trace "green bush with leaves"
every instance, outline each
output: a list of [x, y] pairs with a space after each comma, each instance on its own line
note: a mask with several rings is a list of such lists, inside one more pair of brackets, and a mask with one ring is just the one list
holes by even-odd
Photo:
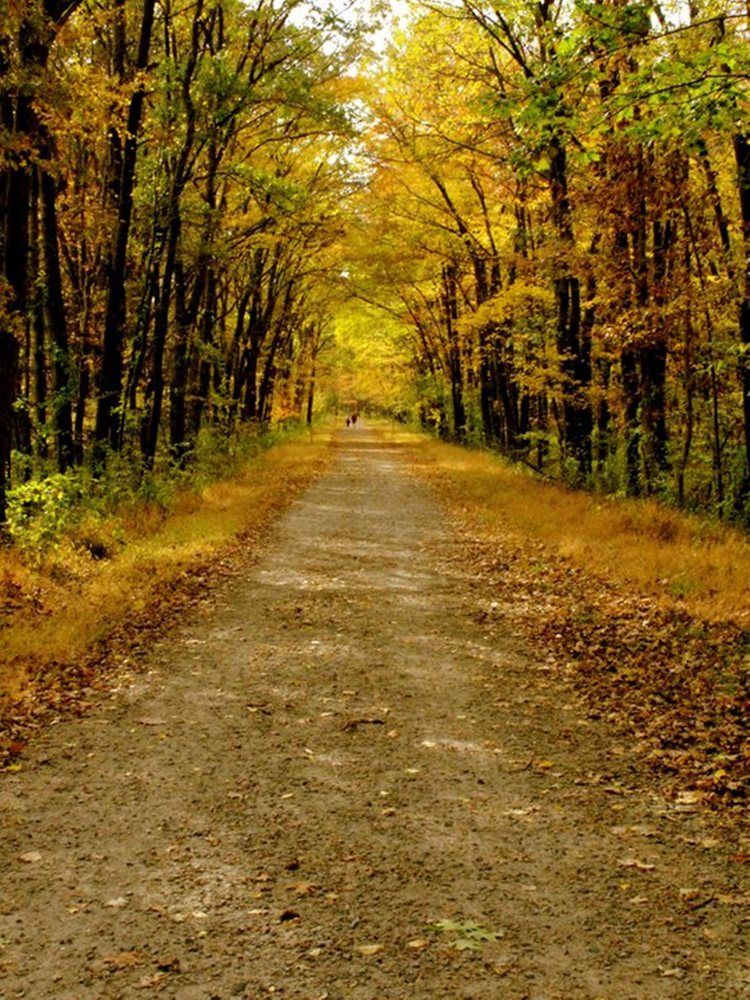
[[8, 492], [7, 530], [13, 541], [23, 548], [38, 550], [58, 541], [63, 534], [72, 527], [80, 513], [83, 492], [81, 477], [78, 472], [62, 474], [54, 474], [41, 479], [34, 479], [17, 484]]

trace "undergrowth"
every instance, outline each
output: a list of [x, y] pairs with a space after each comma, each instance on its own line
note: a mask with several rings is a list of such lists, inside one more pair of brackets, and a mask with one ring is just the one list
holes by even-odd
[[[120, 476], [112, 464], [106, 476], [95, 481], [84, 471], [15, 496], [14, 543], [0, 548], [0, 721], [33, 708], [37, 701], [64, 695], [66, 670], [69, 664], [81, 663], [122, 623], [148, 618], [149, 610], [178, 590], [182, 581], [244, 539], [250, 539], [317, 473], [329, 454], [330, 434], [324, 430], [314, 434], [288, 428], [235, 441], [226, 449], [213, 448], [210, 438], [202, 439], [203, 452], [186, 472], [158, 469], [148, 485]], [[55, 500], [62, 511], [55, 514]]]
[[422, 462], [452, 477], [462, 497], [486, 526], [501, 523], [507, 528], [544, 542], [551, 550], [585, 570], [591, 570], [653, 596], [666, 605], [676, 605], [708, 620], [729, 620], [750, 628], [750, 538], [741, 530], [709, 518], [682, 512], [651, 499], [636, 500], [604, 497], [541, 480], [535, 475], [487, 451], [472, 450], [399, 430], [396, 434], [412, 447]]
[[7, 536], [27, 556], [40, 555], [67, 538], [91, 550], [92, 555], [111, 556], [111, 546], [121, 540], [114, 524], [120, 515], [130, 519], [139, 507], [154, 508], [167, 513], [178, 498], [191, 491], [198, 492], [214, 481], [234, 475], [242, 466], [267, 449], [300, 435], [299, 424], [252, 428], [230, 436], [213, 429], [203, 429], [188, 464], [181, 466], [171, 461], [166, 454], [161, 455], [154, 468], [145, 468], [139, 452], [107, 453], [96, 469], [90, 464], [63, 472], [40, 473], [16, 484], [7, 494]]

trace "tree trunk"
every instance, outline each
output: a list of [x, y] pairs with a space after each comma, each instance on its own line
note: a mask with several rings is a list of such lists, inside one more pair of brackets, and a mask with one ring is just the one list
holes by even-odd
[[39, 169], [32, 174], [32, 192], [30, 242], [30, 267], [34, 280], [31, 323], [34, 334], [34, 373], [38, 455], [45, 460], [49, 453], [47, 430], [48, 381], [47, 376], [47, 341], [45, 323], [45, 299], [41, 261], [41, 238], [39, 228], [40, 203], [39, 190]]
[[313, 422], [314, 400], [316, 377], [316, 365], [315, 356], [313, 356], [308, 386], [306, 413], [306, 423], [309, 427]]
[[640, 493], [640, 424], [639, 420], [640, 398], [640, 383], [636, 352], [630, 347], [626, 347], [621, 353], [621, 370], [624, 401], [626, 464], [626, 487], [628, 495], [637, 497]]
[[738, 507], [743, 508], [750, 500], [750, 136], [742, 133], [734, 136], [734, 149], [737, 168], [738, 189], [742, 222], [743, 256], [743, 270], [740, 294], [739, 320], [740, 350], [738, 366], [742, 400], [742, 410], [745, 466], [743, 479], [738, 494]]
[[245, 352], [245, 387], [242, 417], [244, 421], [254, 420], [258, 416], [257, 387], [258, 348], [252, 339]]
[[[581, 299], [579, 279], [573, 274], [567, 261], [563, 260], [554, 283], [557, 312], [557, 343], [563, 381], [562, 395], [563, 441], [565, 451], [575, 458], [579, 475], [585, 478], [590, 474], [592, 465], [591, 441], [593, 426], [593, 416], [590, 397], [591, 371], [591, 355], [590, 340], [581, 326]], [[562, 245], [563, 256], [573, 248], [573, 232], [567, 182], [567, 158], [565, 145], [556, 137], [550, 145], [550, 180], [552, 203], [552, 217]]]
[[212, 364], [207, 352], [213, 347], [217, 299], [217, 279], [213, 268], [209, 267], [205, 276], [205, 288], [204, 305], [201, 326], [201, 352], [198, 359], [197, 376], [197, 383], [190, 412], [190, 432], [192, 440], [197, 440], [206, 403], [210, 397], [212, 378]]
[[[96, 415], [95, 438], [100, 449], [105, 444], [116, 450], [120, 447], [120, 421], [118, 412], [121, 401], [123, 370], [123, 353], [127, 318], [126, 298], [127, 253], [131, 226], [139, 135], [145, 98], [145, 86], [140, 82], [131, 96], [127, 120], [127, 132], [121, 155], [120, 175], [116, 183], [116, 212], [109, 255], [106, 266], [107, 294], [101, 368], [98, 382], [99, 396]], [[143, 0], [139, 41], [135, 69], [136, 74], [143, 73], [148, 65], [154, 17], [155, 0]]]
[[453, 416], [453, 434], [456, 440], [460, 442], [466, 438], [466, 413], [463, 395], [463, 375], [460, 348], [456, 326], [458, 315], [457, 293], [455, 269], [453, 265], [444, 265], [443, 270], [443, 305], [448, 351], [448, 365]]
[[8, 123], [14, 130], [19, 149], [15, 163], [8, 169], [6, 179], [7, 198], [4, 225], [4, 268], [9, 297], [0, 329], [0, 523], [4, 522], [6, 513], [6, 496], [11, 474], [11, 457], [16, 431], [15, 405], [19, 386], [19, 334], [26, 320], [28, 300], [28, 265], [30, 197], [30, 172], [24, 147], [30, 146], [33, 117], [29, 95], [19, 95], [16, 100], [15, 121]]
[[191, 333], [196, 320], [205, 283], [203, 269], [200, 268], [189, 298], [187, 297], [186, 280], [182, 262], [178, 260], [175, 270], [175, 318], [176, 334], [173, 347], [173, 363], [169, 394], [170, 400], [170, 448], [174, 459], [180, 466], [184, 465], [189, 449], [187, 421], [187, 398], [191, 353]]
[[54, 380], [55, 402], [54, 422], [56, 435], [56, 448], [59, 471], [64, 472], [73, 464], [72, 399], [73, 394], [67, 322], [64, 302], [60, 262], [56, 200], [57, 196], [56, 181], [47, 169], [43, 169], [41, 177], [42, 211], [42, 225], [47, 292], [47, 313], [48, 325], [54, 348]]
[[146, 392], [145, 411], [141, 432], [141, 451], [147, 468], [152, 468], [156, 452], [164, 392], [164, 356], [169, 325], [170, 308], [172, 296], [172, 287], [181, 227], [181, 221], [179, 213], [179, 194], [173, 190], [173, 196], [170, 200], [171, 216], [167, 238], [166, 251], [159, 298], [155, 315], [151, 362], [151, 371]]

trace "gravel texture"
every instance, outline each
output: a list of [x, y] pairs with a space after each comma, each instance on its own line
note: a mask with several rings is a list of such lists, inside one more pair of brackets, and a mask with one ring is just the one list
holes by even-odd
[[732, 998], [750, 995], [747, 890], [719, 830], [689, 804], [662, 801], [635, 758], [583, 706], [545, 660], [483, 625], [493, 600], [464, 566], [438, 504], [384, 432], [358, 427], [341, 434], [334, 464], [278, 522], [258, 562], [213, 589], [199, 612], [153, 646], [143, 667], [81, 719], [60, 721], [35, 743], [20, 772], [0, 775], [0, 998], [138, 998], [151, 992], [181, 1000], [278, 996], [320, 1000], [423, 1000]]

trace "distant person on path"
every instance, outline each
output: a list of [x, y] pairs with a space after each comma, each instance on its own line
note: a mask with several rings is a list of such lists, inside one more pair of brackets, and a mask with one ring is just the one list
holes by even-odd
[[347, 428], [350, 426], [351, 422], [350, 418], [348, 416], [346, 419], [346, 426]]

